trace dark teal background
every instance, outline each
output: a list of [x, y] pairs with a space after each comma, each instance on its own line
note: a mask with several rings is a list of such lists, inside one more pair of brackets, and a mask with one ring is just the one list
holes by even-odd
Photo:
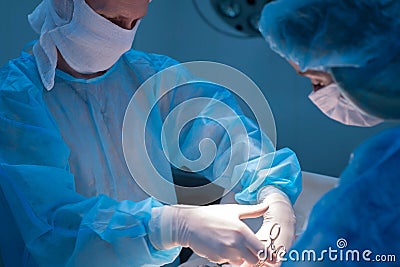
[[[261, 89], [269, 102], [275, 117], [277, 127], [278, 147], [289, 147], [296, 152], [304, 170], [334, 176], [338, 176], [348, 161], [351, 152], [361, 141], [391, 125], [386, 125], [367, 129], [344, 126], [327, 118], [308, 100], [307, 95], [312, 91], [308, 80], [297, 75], [286, 62], [277, 55], [270, 51], [265, 42], [260, 38], [240, 39], [224, 36], [210, 28], [201, 20], [195, 9], [191, 0], [154, 0], [150, 5], [148, 14], [142, 22], [135, 40], [134, 47], [141, 50], [168, 55], [181, 61], [204, 60], [216, 61], [230, 65], [242, 71], [255, 81]], [[0, 0], [0, 34], [1, 38], [0, 53], [0, 65], [4, 64], [10, 59], [17, 57], [20, 51], [27, 42], [37, 37], [31, 29], [27, 21], [27, 16], [40, 1], [18, 0], [20, 1]]]

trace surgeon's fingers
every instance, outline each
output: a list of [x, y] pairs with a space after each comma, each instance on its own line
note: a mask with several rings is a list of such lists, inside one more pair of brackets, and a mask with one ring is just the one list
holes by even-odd
[[261, 261], [255, 264], [253, 264], [246, 262], [245, 262], [241, 265], [239, 266], [242, 267], [276, 267], [274, 266], [266, 264], [268, 263], [262, 262]]
[[261, 204], [251, 205], [238, 205], [238, 211], [239, 217], [240, 219], [255, 218], [262, 216], [268, 209], [269, 204], [267, 203], [259, 203]]
[[245, 262], [241, 265], [239, 266], [242, 267], [252, 267], [256, 266], [257, 262], [256, 264], [252, 264], [247, 262]]
[[[244, 252], [243, 252], [244, 250], [241, 251], [242, 253], [245, 253], [242, 258], [247, 262], [258, 262], [258, 255], [260, 250], [261, 252], [264, 248], [264, 245], [248, 227], [248, 226], [243, 223], [244, 225], [242, 232], [242, 233], [244, 237], [244, 243], [243, 245], [248, 249]], [[248, 251], [249, 253], [246, 252]]]
[[238, 266], [242, 265], [247, 260], [255, 264], [256, 263], [259, 261], [255, 259], [253, 253], [248, 250], [249, 249], [244, 248], [238, 249], [234, 249], [232, 248], [229, 253], [231, 256], [230, 258], [218, 263], [224, 263], [228, 262], [228, 263], [233, 265]]
[[226, 262], [228, 261], [220, 257], [213, 255], [215, 256], [204, 257], [211, 262], [221, 264]]
[[232, 265], [239, 266], [243, 264], [245, 261], [243, 259], [239, 258], [236, 259], [232, 260], [231, 260], [228, 262]]
[[[254, 265], [258, 262], [259, 262], [258, 256], [254, 257], [254, 255], [251, 251], [247, 249], [243, 249], [241, 252], [241, 261], [243, 261], [239, 263], [235, 263], [231, 261], [232, 264], [236, 265], [240, 265], [244, 263], [245, 262], [250, 263], [248, 264]], [[245, 259], [247, 260], [242, 260]]]

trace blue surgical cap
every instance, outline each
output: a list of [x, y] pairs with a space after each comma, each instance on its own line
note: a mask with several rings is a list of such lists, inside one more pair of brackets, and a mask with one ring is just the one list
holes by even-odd
[[400, 119], [400, 0], [278, 0], [265, 6], [260, 21], [260, 30], [272, 49], [286, 59], [295, 63], [304, 71], [308, 69], [323, 70], [332, 73], [335, 80], [341, 87], [348, 98], [361, 109], [370, 114], [386, 119]]

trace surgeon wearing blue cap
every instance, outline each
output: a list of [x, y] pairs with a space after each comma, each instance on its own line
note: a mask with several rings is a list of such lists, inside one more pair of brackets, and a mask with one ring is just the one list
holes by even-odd
[[[347, 125], [366, 127], [374, 126], [384, 121], [396, 121], [400, 119], [400, 2], [396, 0], [366, 0], [362, 1], [344, 0], [279, 0], [266, 5], [263, 11], [260, 26], [260, 30], [271, 48], [294, 66], [298, 73], [311, 79], [313, 88], [310, 98], [324, 114], [335, 120]], [[398, 266], [400, 259], [400, 178], [400, 128], [394, 128], [383, 132], [365, 142], [353, 152], [347, 168], [341, 173], [339, 186], [325, 195], [313, 208], [306, 231], [286, 255], [285, 266]], [[316, 253], [307, 259], [301, 257], [304, 251]]]
[[[143, 106], [150, 102], [164, 85], [162, 78], [152, 90], [145, 91], [135, 103], [133, 112], [138, 119], [147, 120], [146, 136], [136, 135], [133, 128], [130, 151], [136, 151], [133, 167], [149, 185], [153, 178], [142, 163], [145, 151], [137, 151], [137, 144], [146, 141], [149, 155], [153, 157], [158, 172], [168, 181], [172, 180], [171, 165], [166, 156], [175, 157], [171, 151], [164, 151], [161, 135], [163, 122], [174, 108], [193, 97], [209, 99], [198, 117], [183, 127], [179, 137], [180, 150], [189, 158], [196, 159], [199, 153], [198, 146], [203, 139], [214, 141], [216, 148], [215, 160], [200, 173], [212, 182], [224, 170], [225, 178], [240, 181], [235, 197], [240, 204], [201, 206], [164, 205], [149, 194], [133, 178], [125, 160], [122, 142], [123, 120], [130, 100], [141, 84], [157, 73], [179, 63], [169, 57], [132, 50], [131, 46], [141, 19], [147, 12], [149, 0], [43, 0], [29, 17], [30, 25], [40, 35], [31, 53], [24, 53], [18, 58], [10, 61], [0, 71], [0, 239], [1, 261], [5, 267], [32, 266], [54, 267], [63, 266], [161, 266], [174, 260], [182, 247], [189, 247], [199, 254], [215, 262], [228, 262], [237, 264], [258, 262], [257, 253], [264, 245], [240, 219], [265, 215], [261, 232], [268, 232], [273, 224], [280, 223], [283, 244], [290, 245], [293, 239], [295, 220], [292, 205], [301, 190], [301, 172], [295, 153], [286, 148], [276, 151], [271, 141], [263, 148], [259, 145], [263, 135], [257, 126], [244, 116], [230, 91], [211, 83], [201, 82], [179, 86], [155, 104], [149, 117], [143, 117]], [[223, 103], [238, 115], [215, 114], [214, 103]], [[234, 131], [228, 137], [219, 124], [204, 118], [213, 115], [219, 118]], [[247, 150], [249, 157], [248, 163], [241, 159]], [[236, 133], [237, 125], [242, 125], [245, 131]], [[179, 111], [178, 117], [187, 113], [191, 109]], [[224, 168], [229, 160], [234, 168]], [[186, 167], [175, 162], [179, 168]]]

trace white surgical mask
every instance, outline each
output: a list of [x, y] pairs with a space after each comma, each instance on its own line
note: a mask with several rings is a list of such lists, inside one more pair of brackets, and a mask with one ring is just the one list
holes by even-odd
[[71, 21], [67, 24], [54, 30], [50, 34], [56, 46], [67, 63], [71, 67], [76, 71], [83, 74], [90, 74], [109, 69], [121, 56], [124, 53], [130, 49], [139, 24], [139, 20], [132, 30], [123, 29], [95, 12], [86, 4], [84, 0], [74, 0], [74, 11]]
[[[98, 14], [88, 6], [84, 0], [62, 0], [73, 5], [73, 12], [69, 14], [71, 19], [67, 21], [63, 18], [69, 15], [64, 13], [60, 18], [60, 10], [56, 10], [51, 0], [44, 0], [33, 13], [29, 16], [29, 20], [34, 30], [41, 34], [39, 41], [35, 45], [33, 50], [41, 77], [46, 89], [50, 90], [54, 84], [55, 69], [57, 62], [57, 48], [69, 66], [79, 73], [86, 74], [90, 74], [106, 70], [116, 63], [123, 54], [131, 48], [140, 21], [137, 21], [135, 27], [130, 30], [124, 29], [111, 22]], [[72, 8], [65, 8], [72, 10]]]
[[326, 115], [332, 119], [347, 125], [365, 127], [371, 127], [383, 122], [383, 120], [374, 116], [366, 114], [353, 104], [347, 99], [343, 96], [339, 87], [336, 83], [332, 83], [332, 84], [313, 92], [309, 95], [310, 100]]

